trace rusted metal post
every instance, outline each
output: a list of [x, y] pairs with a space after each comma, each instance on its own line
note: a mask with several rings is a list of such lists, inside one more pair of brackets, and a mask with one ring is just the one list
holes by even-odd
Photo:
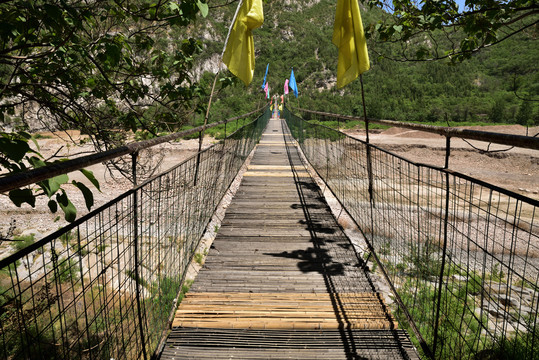
[[[139, 236], [138, 225], [139, 227], [138, 210], [138, 190], [133, 191], [133, 235], [134, 257], [134, 269], [136, 292], [137, 314], [138, 318], [140, 335], [143, 355], [145, 360], [147, 359], [146, 346], [145, 342], [143, 321], [141, 297], [140, 292], [140, 281]], [[131, 153], [133, 182], [135, 187], [137, 184], [137, 173], [136, 168], [138, 153], [136, 150], [135, 152]]]
[[219, 69], [214, 78], [213, 84], [211, 90], [210, 96], [207, 109], [205, 116], [204, 123], [203, 127], [199, 135], [199, 144], [197, 158], [195, 173], [194, 183], [195, 187], [197, 183], [197, 178], [199, 170], [200, 160], [200, 151], [201, 153], [203, 139], [209, 116], [209, 114], [211, 107], [213, 96], [214, 91], [219, 73], [221, 69], [221, 64], [223, 63], [220, 63]]
[[132, 177], [133, 185], [136, 186], [137, 184], [137, 165], [138, 151], [134, 151], [136, 152], [131, 153], [131, 161], [132, 173]]
[[201, 151], [203, 135], [203, 134], [202, 130], [199, 134], [199, 145], [197, 154], [197, 158], [195, 168], [194, 179], [193, 183], [195, 187], [197, 185], [197, 181], [200, 163]]
[[366, 143], [369, 143], [369, 120], [367, 117], [366, 107], [364, 93], [364, 87], [362, 75], [360, 74], [361, 91], [362, 99], [363, 110], [364, 114], [364, 118], [366, 133]]
[[366, 149], [367, 161], [368, 183], [368, 190], [370, 202], [372, 206], [375, 206], [374, 198], [373, 193], [373, 181], [372, 160], [371, 149], [369, 139], [369, 120], [367, 117], [366, 107], [364, 93], [364, 88], [362, 75], [360, 74], [361, 91], [363, 107], [365, 127], [366, 131], [366, 142], [367, 146]]
[[[445, 270], [446, 258], [447, 254], [448, 232], [449, 210], [450, 193], [449, 178], [449, 174], [446, 170], [445, 175], [445, 206], [443, 237], [442, 260], [438, 283], [438, 289], [436, 309], [434, 333], [433, 349], [432, 350], [434, 356], [437, 350], [438, 335], [440, 314], [443, 282], [443, 275]], [[450, 136], [446, 134], [446, 143], [445, 160], [444, 169], [448, 170], [450, 151]]]
[[448, 169], [449, 164], [450, 150], [451, 143], [450, 140], [450, 136], [447, 135], [446, 138], [446, 145], [445, 160], [444, 169]]
[[434, 321], [434, 338], [432, 348], [432, 353], [434, 357], [437, 351], [437, 347], [441, 304], [442, 293], [443, 279], [443, 275], [445, 270], [446, 258], [447, 254], [448, 232], [449, 206], [449, 201], [450, 195], [449, 188], [449, 174], [447, 171], [445, 174], [445, 180], [446, 184], [445, 188], [446, 194], [445, 204], [444, 227], [443, 239], [442, 258], [441, 266], [438, 283], [438, 289], [436, 309], [436, 313]]

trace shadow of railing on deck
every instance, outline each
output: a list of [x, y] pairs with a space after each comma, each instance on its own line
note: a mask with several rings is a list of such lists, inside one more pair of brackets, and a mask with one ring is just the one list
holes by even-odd
[[[408, 358], [408, 354], [404, 346], [403, 334], [394, 327], [394, 319], [365, 268], [363, 259], [359, 256], [351, 242], [335, 219], [318, 186], [310, 176], [302, 176], [299, 172], [305, 172], [304, 165], [297, 148], [293, 143], [288, 128], [283, 124], [287, 152], [294, 177], [296, 186], [305, 218], [304, 222], [309, 233], [313, 244], [312, 251], [324, 255], [320, 264], [326, 287], [331, 299], [335, 315], [340, 325], [339, 330], [340, 336], [347, 358], [354, 359], [366, 359], [362, 354], [368, 354], [372, 349], [361, 340], [373, 335], [381, 338], [386, 337], [386, 341], [378, 344], [376, 348], [396, 348], [403, 358]], [[362, 298], [366, 293], [375, 297], [373, 304], [377, 309], [381, 309], [383, 322], [387, 324], [386, 332], [382, 335], [375, 330], [355, 329], [354, 323], [359, 317], [363, 320], [368, 319], [370, 315], [362, 306]]]

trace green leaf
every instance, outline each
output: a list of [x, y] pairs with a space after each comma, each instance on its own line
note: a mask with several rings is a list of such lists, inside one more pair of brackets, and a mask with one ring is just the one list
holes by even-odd
[[26, 202], [27, 203], [33, 207], [35, 207], [35, 197], [31, 189], [16, 189], [9, 192], [9, 197], [12, 202], [18, 207], [21, 207], [22, 204]]
[[62, 18], [62, 12], [59, 8], [59, 7], [54, 5], [44, 4], [43, 7], [45, 11], [48, 16], [49, 17], [55, 21], [60, 21]]
[[209, 8], [207, 4], [203, 3], [199, 0], [198, 0], [197, 5], [201, 13], [204, 18], [207, 17], [209, 10]]
[[115, 65], [119, 64], [121, 57], [121, 47], [116, 44], [105, 44], [107, 59], [108, 60], [110, 64]]
[[28, 160], [34, 168], [39, 168], [47, 165], [46, 164], [43, 160], [42, 160], [35, 156], [31, 156], [33, 157], [28, 158]]
[[62, 193], [56, 195], [56, 199], [58, 203], [58, 204], [63, 211], [65, 215], [64, 217], [66, 221], [71, 222], [73, 222], [76, 218], [76, 214], [77, 212], [75, 207], [72, 203], [68, 198], [67, 195], [63, 189]]
[[81, 169], [80, 171], [84, 174], [87, 179], [100, 191], [100, 188], [99, 183], [95, 177], [92, 171], [85, 169]]
[[[39, 152], [40, 148], [36, 138], [33, 135], [30, 139], [34, 144], [38, 150]], [[38, 153], [38, 155], [42, 156], [41, 155], [41, 154]]]
[[62, 192], [56, 195], [56, 200], [60, 206], [67, 206], [69, 202], [67, 195], [63, 189]]
[[94, 199], [93, 194], [89, 188], [87, 186], [80, 182], [73, 180], [72, 183], [78, 188], [79, 188], [83, 195], [84, 196], [87, 209], [90, 210], [94, 204]]
[[31, 150], [29, 146], [26, 142], [22, 140], [10, 139], [2, 137], [0, 140], [0, 148], [2, 153], [7, 157], [13, 161], [18, 162], [22, 160], [28, 151], [29, 152]]
[[52, 213], [56, 213], [57, 209], [58, 209], [58, 205], [57, 205], [56, 201], [55, 201], [51, 199], [52, 200], [49, 200], [48, 204], [47, 204], [49, 208]]
[[57, 176], [52, 178], [48, 180], [49, 182], [50, 188], [53, 193], [54, 193], [60, 189], [61, 185], [67, 183], [69, 180], [68, 175], [64, 174]]
[[32, 137], [29, 133], [24, 131], [20, 131], [19, 133], [18, 131], [18, 135], [25, 139], [30, 140]]
[[66, 174], [62, 174], [62, 175], [57, 176], [39, 183], [38, 184], [45, 192], [48, 197], [51, 198], [61, 187], [61, 185], [66, 183], [70, 180]]
[[91, 77], [86, 80], [86, 86], [88, 86], [90, 88], [94, 88], [96, 86], [96, 82], [97, 83], [95, 78], [94, 78]]

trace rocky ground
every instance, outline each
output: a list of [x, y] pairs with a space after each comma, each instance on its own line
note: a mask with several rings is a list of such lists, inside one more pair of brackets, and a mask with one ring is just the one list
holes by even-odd
[[[535, 150], [516, 148], [476, 141], [466, 142], [460, 139], [451, 139], [451, 152], [449, 164], [449, 168], [456, 171], [535, 199], [539, 199], [539, 151]], [[445, 159], [445, 138], [436, 134], [400, 128], [391, 128], [383, 131], [375, 130], [371, 132], [370, 139], [372, 143], [415, 162], [425, 163], [437, 166], [443, 166]], [[485, 126], [463, 127], [467, 129], [521, 135], [526, 135], [526, 128], [519, 125], [507, 125], [503, 126]], [[346, 133], [356, 138], [365, 139], [365, 132], [361, 130], [351, 130]], [[539, 133], [539, 127], [527, 129], [530, 136]]]
[[[34, 208], [25, 203], [19, 208], [12, 204], [6, 194], [0, 194], [0, 237], [34, 233], [36, 240], [67, 224], [63, 218], [63, 214], [60, 209], [56, 214], [52, 214], [47, 205], [47, 197], [39, 197]], [[74, 172], [69, 174], [70, 181], [75, 180], [83, 182], [93, 191], [95, 205], [92, 209], [99, 207], [131, 188], [133, 184], [117, 170], [112, 170], [104, 165], [99, 164], [86, 168], [93, 172], [100, 185], [100, 192], [79, 172]], [[140, 163], [144, 165], [150, 163], [159, 165], [155, 172], [144, 174], [143, 170], [139, 168], [139, 180], [167, 169], [193, 156], [198, 150], [198, 140], [192, 139], [162, 144], [150, 151], [142, 152], [140, 156]], [[76, 157], [80, 154], [85, 155], [92, 151], [92, 145], [73, 146], [73, 142], [77, 143], [84, 139], [77, 131], [71, 131], [67, 133], [43, 133], [38, 141], [40, 153], [46, 158], [55, 155]], [[82, 193], [72, 185], [68, 184], [64, 187], [70, 199], [76, 207], [78, 212], [78, 217], [88, 213]], [[209, 146], [216, 141], [212, 138], [207, 137], [204, 141], [204, 148]], [[2, 258], [5, 245], [0, 242], [0, 258]], [[125, 163], [130, 164], [130, 157], [125, 157]]]

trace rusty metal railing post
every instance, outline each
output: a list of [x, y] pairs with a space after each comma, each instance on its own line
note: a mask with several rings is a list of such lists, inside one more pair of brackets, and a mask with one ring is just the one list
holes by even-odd
[[434, 329], [434, 338], [432, 346], [432, 350], [433, 358], [436, 354], [437, 348], [439, 324], [441, 304], [443, 280], [443, 275], [445, 270], [446, 258], [447, 254], [448, 232], [449, 206], [450, 197], [449, 174], [448, 170], [450, 151], [450, 136], [446, 135], [445, 169], [445, 208], [444, 221], [442, 257], [441, 267], [439, 277], [436, 310]]
[[448, 135], [446, 135], [446, 143], [445, 156], [445, 160], [444, 169], [448, 169], [449, 164], [449, 160], [451, 147], [451, 140], [450, 142], [451, 137]]
[[134, 187], [136, 187], [137, 183], [137, 165], [138, 151], [136, 151], [131, 153], [131, 159], [132, 175], [132, 179]]
[[199, 144], [198, 148], [197, 157], [195, 168], [194, 178], [194, 182], [193, 183], [195, 187], [197, 185], [197, 181], [200, 163], [201, 152], [203, 139], [203, 132], [202, 130], [199, 134]]
[[369, 134], [369, 120], [367, 117], [366, 107], [363, 86], [363, 81], [361, 73], [360, 78], [362, 99], [364, 118], [366, 133], [366, 143], [367, 145], [366, 150], [367, 162], [368, 184], [368, 190], [371, 207], [375, 207], [373, 192], [373, 181], [372, 160], [371, 149], [370, 145]]
[[[138, 229], [139, 225], [138, 212], [138, 190], [133, 191], [133, 230], [134, 262], [134, 271], [136, 291], [137, 314], [138, 318], [140, 335], [143, 355], [145, 360], [148, 359], [147, 358], [143, 321], [142, 310], [142, 306], [140, 296], [140, 283], [139, 244], [139, 233]], [[133, 182], [135, 187], [137, 184], [137, 173], [136, 169], [138, 152], [131, 153]]]
[[208, 105], [205, 116], [203, 128], [199, 134], [199, 145], [195, 172], [194, 185], [195, 187], [197, 184], [197, 178], [199, 169], [200, 161], [200, 153], [202, 149], [202, 145], [203, 139], [208, 122], [212, 101], [215, 88], [217, 79], [221, 70], [222, 62], [219, 63], [219, 69], [215, 75], [209, 98]]

